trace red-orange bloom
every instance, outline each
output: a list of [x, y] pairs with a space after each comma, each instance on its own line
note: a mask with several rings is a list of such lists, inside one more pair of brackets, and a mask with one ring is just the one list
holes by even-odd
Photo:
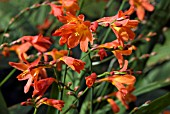
[[88, 88], [92, 87], [95, 82], [95, 81], [97, 77], [96, 73], [93, 73], [89, 76], [85, 77], [86, 83], [86, 84], [88, 87]]
[[56, 108], [61, 111], [62, 109], [63, 106], [64, 108], [64, 101], [60, 100], [51, 99], [45, 98], [43, 98], [38, 102], [44, 104], [51, 106], [54, 106], [52, 107]]
[[120, 110], [118, 106], [113, 99], [109, 98], [107, 100], [111, 106], [114, 113], [120, 112], [118, 111]]
[[18, 57], [22, 62], [22, 58], [21, 55], [22, 53], [24, 57], [27, 58], [27, 54], [26, 53], [29, 49], [31, 46], [32, 45], [28, 42], [24, 42], [26, 43], [12, 45], [11, 47], [5, 47], [2, 52], [3, 55], [5, 56], [9, 56], [10, 52], [11, 51], [15, 51], [18, 56]]
[[128, 103], [134, 101], [136, 101], [136, 95], [135, 97], [132, 93], [134, 90], [135, 89], [133, 85], [128, 85], [130, 86], [126, 86], [127, 94], [125, 94], [120, 91], [114, 92], [106, 96], [109, 96], [107, 97], [115, 96], [119, 99], [126, 108], [127, 110], [129, 108]]
[[48, 18], [46, 19], [45, 20], [42, 24], [37, 25], [37, 29], [38, 29], [40, 33], [44, 33], [44, 30], [48, 29], [52, 23], [52, 20], [51, 22]]
[[[60, 58], [67, 55], [68, 51], [66, 50], [60, 50], [60, 51], [54, 48], [53, 50], [48, 52], [44, 53], [44, 55], [48, 55], [52, 56], [52, 57], [55, 62]], [[45, 56], [45, 58], [46, 58], [46, 57]], [[47, 57], [47, 59], [48, 59], [48, 58]], [[46, 61], [47, 61], [47, 60], [46, 59]]]
[[28, 42], [36, 49], [40, 52], [44, 52], [48, 50], [47, 49], [51, 46], [52, 42], [51, 42], [49, 37], [42, 37], [44, 36], [40, 34], [36, 36], [24, 36], [19, 39], [23, 42], [21, 43]]
[[80, 9], [78, 5], [77, 0], [59, 0], [59, 1], [62, 5], [63, 9], [65, 9], [67, 13], [68, 12], [69, 12], [74, 15], [76, 14], [76, 11]]
[[50, 3], [51, 9], [50, 14], [54, 15], [56, 17], [60, 20], [60, 17], [63, 16], [62, 6], [57, 5]]
[[120, 44], [118, 40], [114, 40], [114, 41], [103, 44], [99, 45], [98, 48], [104, 48], [113, 49], [111, 48], [116, 49], [119, 45], [120, 47]]
[[65, 56], [64, 56], [60, 58], [60, 60], [65, 62], [65, 64], [66, 64], [74, 70], [78, 72], [79, 74], [80, 72], [80, 71], [84, 69], [85, 62], [81, 61], [82, 60], [75, 59], [71, 57]]
[[145, 9], [148, 11], [153, 11], [154, 10], [154, 6], [149, 3], [149, 0], [129, 0], [130, 5], [135, 7], [136, 8], [136, 12], [139, 19], [142, 20], [144, 19], [145, 13]]
[[37, 66], [41, 58], [42, 57], [40, 57], [34, 61], [35, 62], [29, 63], [28, 60], [27, 62], [23, 56], [22, 57], [22, 61], [23, 59], [25, 63], [21, 63], [9, 62], [10, 65], [15, 68], [19, 70], [24, 71], [22, 73], [17, 76], [17, 77], [19, 81], [26, 80], [28, 79], [27, 83], [24, 88], [24, 92], [26, 93], [28, 92], [31, 85], [34, 80], [35, 83], [38, 79], [39, 74], [41, 77], [41, 78], [45, 78], [47, 77], [46, 70], [44, 68], [47, 66], [43, 66], [35, 68], [33, 68]]
[[121, 69], [124, 63], [124, 60], [123, 55], [130, 55], [132, 52], [132, 50], [116, 50], [112, 51], [115, 56], [118, 60], [120, 67]]
[[46, 91], [48, 88], [55, 80], [54, 78], [44, 78], [46, 79], [42, 79], [33, 83], [34, 90], [33, 93], [32, 97], [37, 96], [43, 96]]
[[115, 87], [116, 85], [116, 88], [124, 94], [127, 94], [128, 91], [126, 89], [124, 85], [124, 84], [127, 85], [134, 85], [134, 84], [136, 80], [137, 79], [133, 76], [128, 74], [124, 75], [115, 75], [104, 78], [96, 81], [97, 82], [101, 82], [106, 81], [111, 82]]
[[67, 13], [67, 17], [66, 15], [63, 20], [66, 20], [67, 23], [61, 27], [53, 33], [53, 36], [61, 36], [60, 41], [59, 39], [59, 44], [62, 45], [66, 44], [67, 42], [67, 46], [70, 48], [73, 48], [77, 46], [80, 42], [80, 47], [83, 52], [86, 52], [88, 49], [88, 42], [90, 41], [91, 44], [93, 44], [93, 38], [90, 28], [90, 21], [84, 21], [84, 15], [80, 15], [77, 17], [76, 17], [69, 13]]
[[119, 11], [117, 15], [115, 16], [109, 17], [105, 17], [98, 20], [96, 21], [100, 24], [106, 26], [110, 25], [110, 26], [115, 34], [118, 40], [122, 47], [123, 45], [124, 47], [124, 41], [133, 40], [135, 36], [135, 33], [130, 29], [133, 28], [137, 27], [137, 26], [139, 22], [136, 20], [130, 20], [128, 15], [130, 15], [134, 10], [134, 9], [132, 6], [129, 10], [123, 13], [122, 11]]
[[60, 58], [67, 55], [68, 51], [66, 50], [62, 50], [58, 51], [57, 49], [53, 49], [52, 51], [44, 53], [44, 57], [45, 61], [48, 61], [48, 55], [52, 56], [53, 60], [49, 63], [53, 63], [52, 64], [57, 62], [57, 70], [61, 71], [61, 65], [64, 63], [62, 61], [58, 61], [59, 59]]

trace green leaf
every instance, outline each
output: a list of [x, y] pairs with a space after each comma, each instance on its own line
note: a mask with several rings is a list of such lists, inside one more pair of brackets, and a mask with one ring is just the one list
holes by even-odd
[[144, 104], [135, 111], [134, 110], [130, 113], [133, 114], [158, 114], [165, 108], [170, 105], [170, 102], [167, 101], [170, 99], [170, 93], [167, 93], [167, 94], [160, 97], [156, 99], [149, 104]]
[[148, 84], [146, 86], [142, 86], [142, 87], [136, 89], [133, 93], [133, 94], [137, 96], [143, 94], [157, 89], [163, 87], [170, 85], [170, 81], [168, 78], [167, 80], [159, 81]]
[[6, 104], [6, 103], [0, 90], [0, 114], [9, 114]]
[[[18, 104], [16, 104], [8, 108], [8, 109], [10, 113], [11, 114], [29, 114], [27, 113], [31, 111], [33, 107], [31, 106], [21, 106], [20, 103]], [[3, 114], [7, 114], [5, 113], [0, 113]]]

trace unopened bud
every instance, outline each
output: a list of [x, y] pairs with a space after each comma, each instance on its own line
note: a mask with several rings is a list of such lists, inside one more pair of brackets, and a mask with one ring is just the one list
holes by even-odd
[[134, 73], [138, 74], [142, 74], [142, 71], [137, 71]]
[[68, 95], [72, 95], [75, 94], [71, 91], [68, 91], [67, 94]]
[[74, 91], [77, 91], [78, 90], [80, 86], [76, 86], [74, 89]]
[[97, 98], [97, 102], [101, 102], [102, 101], [102, 97], [101, 96]]
[[72, 84], [72, 82], [68, 82], [67, 85], [69, 88]]
[[82, 95], [83, 91], [80, 91], [78, 94], [78, 98]]

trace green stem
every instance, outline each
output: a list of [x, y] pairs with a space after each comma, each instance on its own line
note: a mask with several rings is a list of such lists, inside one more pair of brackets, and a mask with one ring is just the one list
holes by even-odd
[[77, 97], [77, 99], [73, 101], [72, 105], [70, 105], [62, 114], [66, 114], [72, 107], [73, 104], [74, 105], [78, 102], [79, 98], [85, 94], [89, 88], [87, 87], [79, 97], [78, 99]]
[[122, 10], [125, 4], [125, 2], [128, 0], [123, 0], [119, 9], [119, 11]]
[[[65, 84], [66, 77], [68, 68], [67, 69], [67, 65], [65, 65], [65, 69], [64, 73], [63, 84]], [[60, 100], [62, 100], [64, 93], [64, 86], [62, 90], [61, 88]], [[67, 56], [69, 56], [70, 52], [70, 50], [69, 48]], [[60, 114], [60, 111], [59, 111], [56, 113]]]
[[17, 69], [13, 69], [4, 79], [0, 82], [0, 87], [9, 79], [16, 70]]
[[34, 113], [32, 114], [36, 114], [37, 112], [37, 108], [35, 106]]
[[106, 11], [112, 3], [113, 1], [114, 0], [109, 0], [109, 1], [106, 5], [103, 11], [102, 12], [100, 17], [102, 18], [105, 14]]
[[[90, 114], [93, 114], [93, 86], [90, 90], [91, 99], [91, 103]], [[92, 62], [91, 57], [89, 52], [88, 56], [90, 61], [90, 73], [92, 73]]]
[[104, 59], [101, 61], [97, 61], [92, 63], [93, 66], [99, 65], [108, 61], [114, 57], [114, 55], [113, 55], [109, 57], [105, 59]]
[[107, 30], [105, 35], [101, 42], [102, 45], [106, 40], [106, 39], [111, 31], [111, 30], [110, 26]]
[[79, 7], [81, 8], [77, 11], [77, 15], [79, 15], [81, 10], [84, 3], [84, 0], [80, 0]]
[[90, 91], [91, 97], [91, 103], [90, 114], [93, 114], [93, 87], [89, 90], [92, 90]]

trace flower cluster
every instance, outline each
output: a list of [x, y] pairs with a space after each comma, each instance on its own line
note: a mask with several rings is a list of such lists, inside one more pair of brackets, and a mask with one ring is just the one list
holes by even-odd
[[[73, 96], [78, 100], [86, 91], [81, 91], [84, 86], [87, 86], [87, 90], [89, 89], [100, 88], [100, 86], [98, 87], [102, 82], [111, 83], [115, 90], [109, 94], [105, 94], [105, 99], [111, 106], [113, 111], [116, 113], [120, 110], [114, 99], [112, 97], [119, 99], [124, 106], [128, 109], [129, 108], [128, 103], [136, 100], [136, 97], [131, 93], [135, 90], [135, 86], [136, 79], [133, 73], [128, 69], [129, 65], [128, 56], [132, 55], [133, 51], [138, 48], [130, 43], [136, 38], [135, 30], [137, 28], [140, 21], [130, 18], [131, 14], [136, 10], [139, 20], [143, 20], [145, 15], [144, 10], [153, 11], [154, 7], [146, 0], [129, 0], [130, 7], [129, 10], [125, 11], [120, 10], [115, 16], [103, 17], [92, 22], [85, 19], [85, 15], [81, 14], [78, 14], [80, 7], [77, 0], [60, 0], [53, 2], [48, 2], [46, 6], [51, 7], [50, 15], [51, 13], [57, 21], [61, 22], [62, 26], [54, 29], [51, 35], [54, 39], [47, 37], [43, 36], [44, 30], [49, 28], [54, 22], [47, 19], [50, 17], [47, 17], [42, 25], [38, 25], [37, 27], [40, 33], [39, 35], [33, 36], [24, 36], [11, 43], [10, 45], [3, 48], [3, 55], [8, 56], [10, 51], [15, 51], [19, 58], [19, 62], [9, 62], [9, 65], [21, 71], [21, 72], [17, 77], [18, 81], [28, 80], [24, 88], [24, 93], [28, 93], [32, 87], [33, 88], [32, 97], [26, 101], [21, 103], [24, 106], [31, 105], [37, 108], [43, 104], [51, 106], [61, 111], [67, 101], [61, 97], [68, 91], [67, 95]], [[100, 60], [101, 64], [110, 54], [114, 55], [115, 60], [117, 60], [117, 64], [114, 65], [118, 68], [107, 72], [103, 72], [103, 74], [98, 74], [93, 68], [93, 61], [95, 61], [95, 55], [100, 56]], [[95, 36], [102, 27], [108, 27], [112, 32], [116, 38], [109, 42], [105, 42], [103, 38], [102, 40], [106, 43], [102, 43], [97, 42], [99, 38]], [[45, 95], [48, 89], [54, 82], [56, 84], [60, 94], [60, 97], [58, 99], [48, 98]], [[80, 46], [80, 49], [83, 56], [79, 59], [71, 55], [75, 51], [71, 49], [78, 47], [76, 46]], [[66, 79], [67, 76], [73, 81], [66, 85]], [[54, 37], [60, 37], [59, 42], [57, 42], [60, 46], [54, 44], [58, 39]], [[82, 88], [76, 88], [79, 87], [75, 84], [83, 85], [84, 83]], [[29, 50], [37, 50], [30, 54]], [[88, 56], [89, 61], [85, 60], [85, 58]], [[66, 67], [62, 67], [64, 63]], [[75, 86], [74, 90], [71, 86]], [[75, 103], [73, 105], [69, 107], [74, 107]], [[57, 46], [61, 48], [60, 49], [56, 48]], [[61, 49], [62, 46], [66, 48]], [[51, 73], [48, 74], [47, 70]], [[108, 2], [107, 0], [104, 2]], [[77, 79], [78, 81], [74, 81]], [[50, 69], [54, 71], [49, 70]]]

